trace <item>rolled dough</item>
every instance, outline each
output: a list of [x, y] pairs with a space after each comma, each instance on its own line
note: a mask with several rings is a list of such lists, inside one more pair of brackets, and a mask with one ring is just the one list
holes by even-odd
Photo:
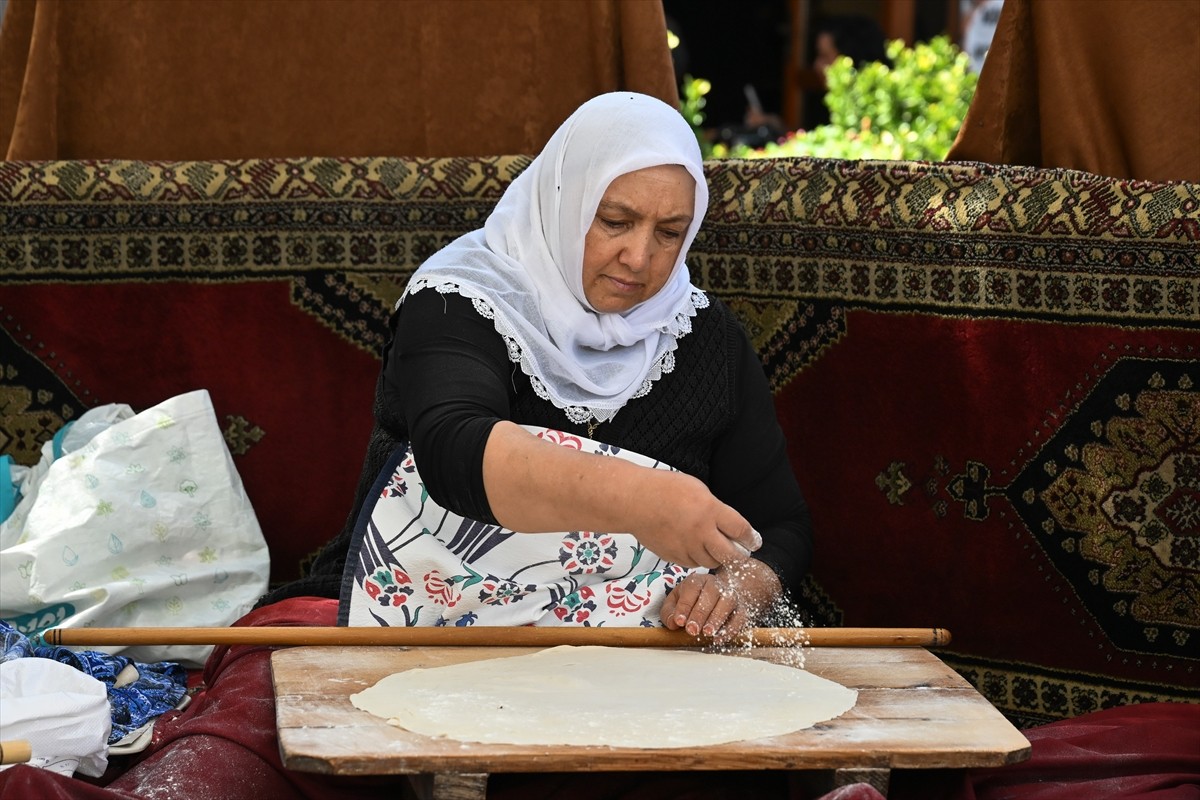
[[393, 674], [349, 698], [356, 707], [420, 735], [494, 744], [607, 746], [641, 748], [675, 748], [710, 745], [786, 734], [839, 716], [854, 706], [858, 692], [802, 670], [745, 657], [659, 649], [560, 646], [517, 657], [480, 660], [427, 669], [413, 669]]

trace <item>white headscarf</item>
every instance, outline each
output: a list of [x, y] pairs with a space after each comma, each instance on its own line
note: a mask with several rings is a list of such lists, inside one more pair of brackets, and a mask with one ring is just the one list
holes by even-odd
[[[657, 99], [627, 91], [600, 95], [586, 102], [563, 123], [529, 167], [512, 182], [481, 230], [462, 236], [428, 259], [412, 276], [404, 296], [428, 287], [469, 297], [506, 340], [510, 357], [529, 377], [536, 392], [578, 423], [610, 420], [628, 400], [648, 393], [654, 380], [673, 369], [677, 339], [691, 331], [691, 317], [709, 301], [692, 283], [683, 259], [700, 226], [709, 201], [698, 141], [678, 110]], [[599, 313], [588, 303], [583, 287], [584, 240], [604, 193], [615, 178], [640, 169], [669, 164], [684, 165], [695, 181], [695, 211], [673, 270], [660, 292], [622, 313]]]

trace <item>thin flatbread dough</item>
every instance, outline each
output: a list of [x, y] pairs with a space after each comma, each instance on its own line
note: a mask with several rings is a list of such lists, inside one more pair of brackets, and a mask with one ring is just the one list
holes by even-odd
[[687, 651], [632, 648], [560, 646], [522, 656], [480, 660], [427, 669], [414, 669], [395, 673], [349, 698], [354, 706], [418, 734], [492, 744], [604, 746], [635, 748], [675, 748], [701, 746], [782, 735], [840, 716], [854, 706], [858, 692], [805, 671], [750, 658]]

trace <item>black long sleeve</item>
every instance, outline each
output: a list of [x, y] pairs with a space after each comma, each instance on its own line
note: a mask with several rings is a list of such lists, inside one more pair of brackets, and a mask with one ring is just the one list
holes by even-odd
[[483, 483], [483, 454], [490, 431], [497, 421], [511, 418], [509, 387], [512, 368], [503, 341], [490, 321], [479, 314], [465, 297], [425, 289], [407, 298], [398, 314], [392, 346], [386, 356], [383, 391], [385, 403], [400, 410], [427, 490], [436, 502], [462, 516], [495, 524]]
[[759, 359], [747, 338], [741, 334], [741, 358], [736, 383], [737, 412], [732, 426], [717, 439], [713, 455], [709, 486], [715, 495], [742, 513], [763, 537], [763, 546], [753, 555], [773, 568], [783, 585], [794, 592], [809, 569], [812, 555], [811, 523], [807, 506], [790, 464], [785, 437], [777, 421], [771, 393]]

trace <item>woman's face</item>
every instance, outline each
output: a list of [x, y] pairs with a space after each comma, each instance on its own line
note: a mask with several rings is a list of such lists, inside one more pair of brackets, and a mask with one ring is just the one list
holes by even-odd
[[695, 211], [695, 181], [682, 165], [661, 165], [624, 174], [612, 181], [600, 202], [595, 216], [585, 237], [583, 264], [583, 287], [586, 298], [595, 310], [606, 313], [624, 312], [652, 297], [665, 285], [675, 265]]

